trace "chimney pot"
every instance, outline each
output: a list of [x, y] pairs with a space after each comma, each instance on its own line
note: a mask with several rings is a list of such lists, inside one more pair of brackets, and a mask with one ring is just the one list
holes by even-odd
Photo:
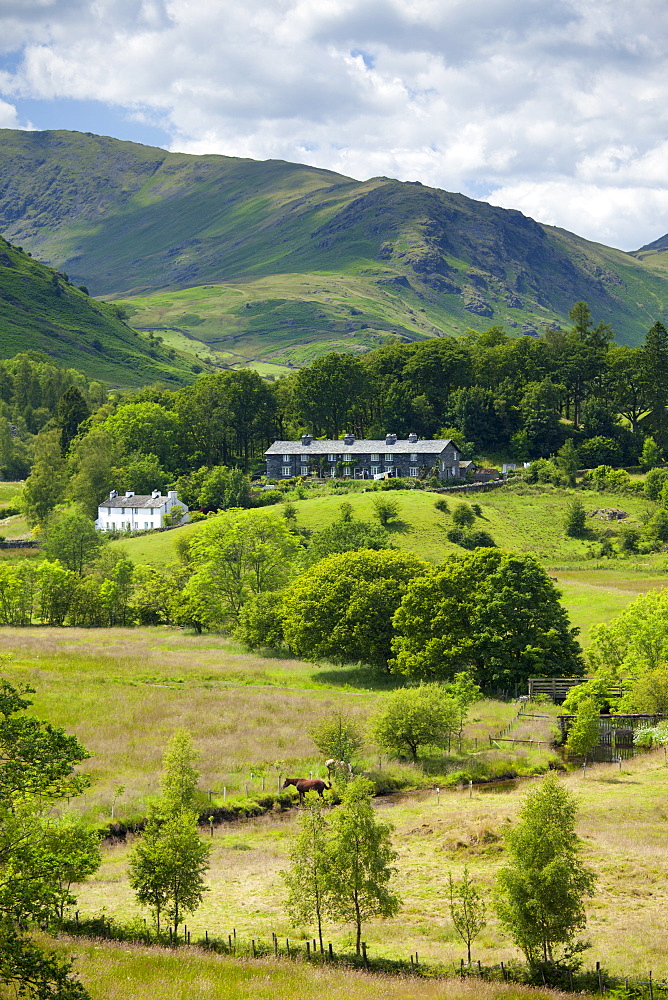
[[395, 433], [386, 433], [386, 445], [392, 445], [396, 444], [397, 436]]
[[131, 497], [135, 495], [134, 491], [127, 490], [125, 496], [127, 497]]
[[414, 432], [410, 432], [408, 437], [408, 441], [412, 444], [417, 443], [418, 439], [418, 435]]
[[344, 445], [352, 445], [355, 441], [355, 436], [349, 433], [344, 436]]
[[311, 444], [312, 440], [313, 440], [312, 435], [308, 434], [306, 434], [301, 436], [301, 442], [303, 446], [307, 446]]

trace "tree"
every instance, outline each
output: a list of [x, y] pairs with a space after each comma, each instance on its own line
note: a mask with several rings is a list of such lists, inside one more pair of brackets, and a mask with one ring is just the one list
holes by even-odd
[[309, 541], [306, 557], [306, 561], [310, 564], [315, 563], [332, 554], [364, 549], [373, 550], [389, 549], [394, 548], [389, 539], [389, 534], [386, 529], [379, 524], [375, 524], [360, 520], [354, 520], [348, 521], [340, 520], [319, 531], [313, 533]]
[[643, 357], [643, 372], [646, 385], [646, 402], [650, 413], [648, 418], [653, 430], [656, 444], [664, 451], [668, 448], [668, 416], [666, 409], [668, 405], [668, 332], [662, 323], [656, 322], [647, 333], [642, 351]]
[[117, 491], [131, 490], [137, 495], [149, 495], [156, 489], [162, 491], [172, 479], [171, 475], [163, 468], [157, 455], [150, 453], [146, 454], [136, 454], [118, 470], [115, 480]]
[[309, 734], [316, 747], [327, 760], [343, 761], [350, 766], [364, 748], [364, 739], [358, 725], [349, 717], [340, 711], [336, 711], [332, 716], [322, 719], [309, 730]]
[[452, 875], [448, 875], [449, 889], [449, 906], [451, 918], [457, 932], [467, 947], [467, 961], [471, 965], [471, 943], [486, 925], [486, 904], [470, 878], [468, 869], [465, 865], [462, 877], [459, 881], [453, 880]]
[[294, 922], [316, 922], [321, 954], [324, 954], [322, 923], [327, 910], [329, 887], [330, 862], [328, 850], [329, 844], [328, 834], [329, 826], [323, 814], [325, 803], [315, 792], [306, 794], [306, 808], [301, 817], [299, 833], [290, 852], [290, 869], [282, 874], [288, 890], [286, 906]]
[[89, 433], [73, 442], [69, 455], [69, 464], [71, 472], [69, 491], [71, 498], [77, 501], [91, 518], [96, 518], [99, 504], [115, 485], [118, 474], [118, 467], [122, 460], [120, 445], [109, 437], [102, 426], [96, 426]]
[[329, 658], [339, 662], [359, 661], [385, 669], [391, 654], [392, 616], [399, 606], [411, 579], [427, 571], [427, 565], [414, 555], [390, 550], [378, 551], [361, 550], [328, 556], [300, 576], [286, 591], [283, 606], [283, 624], [285, 641], [294, 652], [309, 659]]
[[85, 568], [97, 558], [105, 540], [101, 533], [96, 530], [94, 524], [81, 508], [75, 507], [53, 512], [49, 517], [42, 531], [45, 555], [50, 560], [59, 560], [63, 566], [81, 576]]
[[570, 537], [581, 538], [585, 536], [586, 530], [586, 522], [587, 514], [584, 505], [580, 499], [575, 496], [569, 503], [566, 509], [564, 524], [565, 534]]
[[244, 604], [239, 612], [237, 625], [233, 634], [251, 649], [262, 647], [277, 649], [281, 646], [284, 638], [283, 629], [283, 595], [279, 592], [268, 591], [252, 595]]
[[199, 613], [208, 627], [224, 627], [236, 619], [242, 606], [252, 595], [279, 588], [293, 571], [292, 566], [299, 544], [283, 521], [268, 512], [256, 512], [252, 515], [231, 512], [207, 523], [194, 535], [189, 552], [196, 571], [184, 590], [183, 597], [199, 602]]
[[150, 820], [141, 838], [131, 853], [129, 861], [129, 882], [141, 904], [149, 907], [153, 912], [159, 934], [162, 913], [169, 917], [175, 938], [186, 914], [194, 912], [199, 905], [206, 890], [204, 876], [208, 868], [210, 848], [200, 837], [195, 814], [185, 809], [172, 814], [161, 826], [155, 817]]
[[389, 522], [396, 519], [399, 513], [399, 506], [396, 500], [385, 497], [379, 497], [374, 499], [373, 504], [375, 517], [377, 518], [381, 526], [386, 527]]
[[595, 746], [600, 742], [601, 734], [599, 724], [600, 715], [598, 706], [593, 698], [585, 698], [579, 701], [576, 712], [576, 717], [569, 730], [566, 745], [566, 751], [569, 756], [574, 755], [583, 757], [586, 762]]
[[649, 436], [644, 439], [642, 451], [640, 458], [639, 463], [644, 471], [648, 471], [658, 466], [662, 459], [662, 454], [661, 450], [655, 441], [653, 437]]
[[77, 434], [80, 425], [90, 414], [90, 410], [80, 390], [75, 386], [70, 386], [63, 394], [58, 403], [56, 411], [56, 419], [61, 429], [60, 438], [61, 449], [63, 456], [67, 454], [71, 442]]
[[559, 593], [535, 557], [507, 553], [485, 547], [463, 556], [453, 556], [440, 566], [412, 580], [393, 619], [395, 635], [391, 645], [396, 658], [390, 663], [397, 671], [419, 679], [451, 679], [457, 671], [471, 669], [481, 687], [507, 687], [526, 683], [528, 677], [538, 675], [581, 676], [584, 671], [581, 651], [576, 640], [577, 630], [570, 627], [566, 613], [559, 601]]
[[161, 801], [161, 811], [168, 815], [184, 810], [194, 810], [197, 797], [197, 786], [199, 774], [195, 764], [200, 754], [195, 750], [191, 734], [186, 730], [178, 730], [170, 739], [163, 758], [163, 771], [160, 784], [162, 796]]
[[61, 452], [59, 435], [56, 430], [40, 432], [35, 441], [35, 460], [22, 492], [22, 503], [28, 524], [32, 527], [43, 523], [54, 508], [63, 498], [66, 485], [66, 467]]
[[[170, 740], [163, 759], [163, 772], [161, 778], [161, 797], [157, 810], [150, 818], [142, 837], [130, 855], [130, 885], [135, 891], [138, 901], [152, 910], [159, 934], [161, 916], [164, 912], [169, 917], [175, 938], [185, 914], [197, 909], [205, 891], [204, 875], [208, 868], [210, 848], [200, 837], [195, 809], [198, 773], [194, 765], [198, 755], [193, 746], [191, 734], [181, 729]], [[165, 817], [161, 822], [158, 813]]]
[[296, 372], [294, 383], [293, 406], [300, 420], [311, 427], [316, 434], [324, 433], [329, 439], [338, 439], [343, 430], [349, 414], [356, 401], [368, 391], [367, 375], [364, 367], [358, 358], [351, 354], [329, 353]]
[[126, 403], [104, 421], [100, 426], [101, 430], [120, 446], [123, 454], [134, 457], [139, 454], [156, 456], [161, 466], [172, 470], [175, 466], [180, 431], [178, 415], [155, 402], [144, 401]]
[[392, 826], [377, 821], [371, 802], [374, 786], [366, 778], [358, 777], [349, 783], [344, 793], [342, 803], [331, 819], [331, 840], [328, 854], [329, 868], [327, 909], [335, 919], [354, 922], [356, 930], [356, 955], [360, 954], [363, 921], [373, 916], [388, 917], [395, 916], [400, 907], [400, 898], [390, 890], [389, 884], [396, 871], [392, 864], [398, 857], [391, 844]]
[[509, 862], [498, 874], [498, 916], [531, 965], [559, 962], [586, 946], [575, 940], [577, 933], [584, 929], [586, 922], [584, 902], [593, 892], [595, 876], [581, 861], [581, 843], [575, 832], [576, 804], [574, 796], [563, 787], [555, 776], [548, 776], [537, 789], [528, 795], [520, 812], [520, 821], [506, 836]]
[[572, 487], [575, 486], [577, 474], [580, 464], [580, 458], [574, 442], [572, 438], [568, 438], [559, 450], [557, 454], [556, 461], [557, 466], [562, 470], [566, 479], [568, 486]]
[[54, 913], [58, 921], [62, 923], [66, 906], [75, 904], [76, 900], [71, 891], [73, 884], [82, 883], [99, 869], [101, 862], [101, 856], [98, 833], [94, 830], [88, 830], [80, 821], [68, 820], [55, 823], [47, 823], [39, 849], [39, 854], [43, 859], [53, 885]]
[[36, 995], [42, 1000], [86, 1000], [88, 994], [71, 975], [71, 964], [35, 944], [20, 930], [29, 919], [43, 919], [45, 911], [52, 907], [61, 887], [62, 863], [68, 854], [60, 841], [55, 855], [44, 842], [44, 825], [39, 816], [58, 800], [81, 792], [87, 785], [86, 776], [75, 772], [75, 767], [89, 756], [75, 737], [26, 713], [31, 703], [26, 696], [34, 692], [28, 687], [15, 688], [3, 679], [0, 683], [0, 983], [11, 986], [22, 996]]
[[401, 756], [408, 755], [417, 763], [419, 747], [430, 745], [449, 750], [452, 738], [458, 733], [460, 722], [460, 707], [444, 686], [437, 683], [428, 683], [415, 688], [401, 688], [390, 693], [383, 706], [370, 721], [370, 733], [378, 744], [388, 751]]

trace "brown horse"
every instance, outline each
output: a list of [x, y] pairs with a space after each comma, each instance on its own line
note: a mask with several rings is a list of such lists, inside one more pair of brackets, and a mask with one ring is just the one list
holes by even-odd
[[322, 798], [325, 789], [331, 789], [331, 783], [328, 783], [321, 779], [291, 778], [286, 778], [282, 787], [285, 788], [291, 785], [295, 786], [299, 795], [300, 806], [302, 805], [306, 794], [311, 791], [315, 792]]

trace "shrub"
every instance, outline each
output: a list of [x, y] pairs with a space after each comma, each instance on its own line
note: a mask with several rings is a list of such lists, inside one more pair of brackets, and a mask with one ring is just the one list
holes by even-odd
[[453, 527], [445, 534], [449, 541], [471, 551], [472, 550], [479, 547], [494, 547], [497, 545], [489, 532], [481, 529], [476, 529], [472, 530], [459, 527]]
[[610, 465], [600, 465], [594, 469], [587, 472], [583, 478], [583, 482], [588, 486], [600, 492], [636, 492], [636, 488], [633, 483], [628, 473], [624, 470], [619, 469], [615, 470]]
[[460, 503], [455, 508], [452, 514], [452, 519], [455, 525], [459, 527], [470, 527], [474, 522], [476, 516], [472, 507], [466, 503]]
[[655, 502], [658, 502], [664, 488], [668, 482], [668, 468], [653, 468], [647, 474], [643, 486], [643, 490], [646, 497]]
[[398, 503], [394, 500], [381, 498], [380, 497], [373, 500], [374, 514], [382, 526], [386, 526], [391, 520], [398, 518], [399, 508]]
[[579, 538], [585, 537], [586, 529], [586, 511], [582, 501], [578, 498], [574, 498], [567, 507], [564, 525], [566, 535], [570, 537]]
[[447, 499], [443, 497], [436, 500], [434, 504], [435, 508], [441, 512], [441, 513], [448, 514], [450, 509]]
[[273, 489], [253, 494], [253, 505], [257, 507], [262, 507], [276, 504], [283, 501], [283, 492], [279, 489]]
[[662, 509], [653, 514], [645, 524], [645, 533], [648, 537], [663, 542], [668, 542], [668, 510]]
[[640, 530], [630, 525], [626, 525], [621, 528], [617, 534], [620, 550], [625, 552], [632, 553], [638, 551], [638, 544], [640, 540]]

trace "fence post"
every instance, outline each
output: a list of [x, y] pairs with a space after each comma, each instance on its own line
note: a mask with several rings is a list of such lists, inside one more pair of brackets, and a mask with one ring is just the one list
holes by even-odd
[[650, 1000], [653, 1000], [653, 989], [652, 972], [650, 969], [649, 976], [649, 988]]
[[596, 961], [596, 968], [599, 990], [599, 994], [603, 994], [602, 977], [600, 965], [600, 961]]
[[286, 945], [287, 955], [289, 959], [291, 956], [290, 950], [289, 939], [286, 938]]
[[460, 975], [463, 979], [464, 973], [464, 962], [463, 957], [460, 961]]
[[329, 942], [328, 945], [328, 950], [329, 960], [333, 960], [334, 955], [333, 954], [333, 950], [331, 942]]
[[275, 957], [278, 957], [278, 941], [277, 937], [273, 931], [274, 945], [274, 951]]
[[504, 982], [508, 980], [507, 979], [505, 967], [503, 961], [499, 964], [501, 965], [501, 969]]
[[231, 955], [233, 951], [232, 941], [232, 937], [231, 934], [228, 934], [228, 941], [229, 951]]
[[362, 948], [363, 962], [365, 969], [369, 968], [367, 955], [366, 942], [362, 942]]
[[255, 941], [253, 938], [251, 941], [252, 951], [252, 955], [254, 959], [256, 956]]

